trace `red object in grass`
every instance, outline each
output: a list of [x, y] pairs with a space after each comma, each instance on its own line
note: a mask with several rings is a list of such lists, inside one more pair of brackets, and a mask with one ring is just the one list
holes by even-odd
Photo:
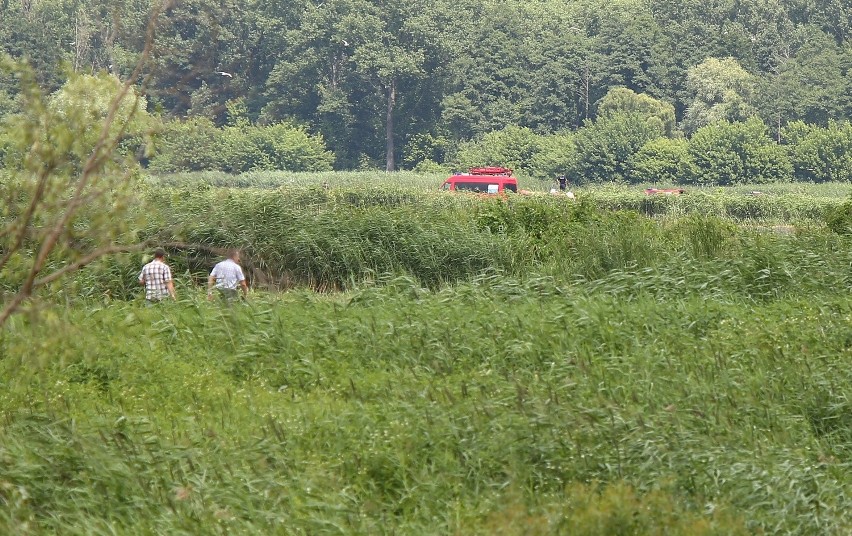
[[666, 189], [648, 188], [644, 190], [645, 195], [681, 195], [687, 192], [683, 189], [678, 188]]

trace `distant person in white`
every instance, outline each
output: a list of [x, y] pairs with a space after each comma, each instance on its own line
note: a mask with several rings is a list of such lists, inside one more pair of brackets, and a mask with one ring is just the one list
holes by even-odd
[[232, 250], [228, 258], [216, 264], [211, 273], [208, 280], [208, 299], [212, 299], [214, 286], [219, 292], [223, 300], [227, 303], [233, 302], [238, 296], [238, 287], [242, 288], [241, 289], [245, 298], [248, 292], [248, 286], [242, 269], [239, 264], [240, 258], [240, 254], [238, 250]]

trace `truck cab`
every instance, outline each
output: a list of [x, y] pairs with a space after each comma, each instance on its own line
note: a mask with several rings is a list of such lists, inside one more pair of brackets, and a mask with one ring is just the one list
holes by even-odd
[[468, 173], [455, 173], [444, 182], [440, 189], [450, 191], [465, 191], [483, 194], [502, 194], [508, 191], [517, 193], [518, 189], [517, 180], [513, 175], [513, 169], [501, 167], [471, 167]]

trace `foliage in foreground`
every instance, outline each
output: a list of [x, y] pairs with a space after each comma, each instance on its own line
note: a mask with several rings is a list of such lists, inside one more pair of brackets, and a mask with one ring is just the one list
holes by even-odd
[[[0, 176], [0, 327], [35, 292], [82, 266], [113, 252], [133, 250], [129, 244], [119, 245], [136, 223], [131, 216], [133, 191], [137, 184], [137, 163], [128, 153], [140, 145], [148, 118], [143, 111], [145, 100], [136, 94], [130, 81], [121, 81], [111, 76], [73, 76], [62, 89], [48, 97], [39, 88], [29, 67], [0, 54], [0, 76], [12, 75], [20, 81], [22, 112], [0, 118], [0, 165], [7, 168]], [[139, 61], [134, 78], [138, 77], [148, 49]]]
[[770, 301], [745, 300], [717, 284], [703, 294], [680, 296], [663, 281], [623, 291], [630, 274], [615, 272], [596, 286], [563, 286], [545, 278], [525, 283], [496, 276], [434, 292], [401, 278], [336, 299], [298, 293], [224, 310], [185, 293], [182, 302], [152, 309], [133, 303], [39, 311], [39, 319], [16, 316], [0, 340], [3, 391], [0, 395], [0, 529], [7, 533], [36, 534], [286, 532], [290, 533], [519, 534], [579, 533], [584, 534], [844, 534], [850, 531], [852, 430], [849, 406], [852, 308], [833, 292], [803, 292]]

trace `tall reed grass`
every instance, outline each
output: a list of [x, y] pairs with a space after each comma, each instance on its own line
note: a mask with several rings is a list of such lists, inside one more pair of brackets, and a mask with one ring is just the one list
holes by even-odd
[[[127, 238], [194, 245], [169, 249], [181, 301], [144, 308], [136, 279], [142, 259], [131, 254], [102, 260], [28, 305], [0, 334], [0, 533], [15, 534], [738, 534], [849, 534], [852, 505], [852, 420], [847, 393], [852, 391], [851, 237], [831, 232], [806, 208], [777, 230], [777, 206], [744, 220], [701, 204], [699, 196], [667, 199], [666, 216], [581, 195], [578, 203], [551, 196], [482, 198], [387, 188], [300, 186], [217, 188], [207, 181], [172, 187], [154, 183], [138, 195], [149, 222]], [[240, 247], [254, 287], [290, 289], [285, 293], [255, 292], [249, 301], [227, 309], [206, 302], [199, 286], [221, 250]]]
[[[216, 252], [240, 247], [253, 285], [269, 289], [308, 288], [323, 290], [352, 290], [390, 274], [410, 276], [427, 288], [438, 288], [494, 272], [513, 278], [548, 276], [564, 283], [587, 285], [622, 275], [633, 285], [650, 285], [646, 278], [655, 277], [674, 292], [691, 292], [688, 288], [709, 289], [715, 284], [738, 288], [742, 296], [782, 295], [796, 289], [848, 288], [849, 238], [831, 232], [817, 222], [806, 226], [741, 225], [728, 218], [692, 213], [662, 219], [650, 218], [634, 210], [603, 210], [593, 201], [568, 202], [554, 197], [491, 199], [448, 194], [417, 197], [400, 191], [398, 196], [377, 190], [360, 191], [311, 189], [249, 190], [187, 187], [178, 189], [158, 188], [145, 194], [150, 209], [148, 226], [138, 231], [138, 238], [200, 245], [201, 249], [173, 249], [170, 260], [183, 285], [203, 280], [218, 257]], [[127, 256], [107, 260], [80, 275], [73, 285], [49, 289], [55, 295], [128, 298], [139, 292], [134, 278], [143, 258]]]
[[154, 309], [131, 303], [100, 307], [43, 309], [38, 320], [17, 316], [0, 340], [3, 390], [0, 394], [0, 531], [11, 534], [264, 533], [547, 534], [551, 533], [782, 534], [848, 534], [852, 494], [849, 406], [852, 307], [843, 295], [807, 291], [758, 303], [723, 285], [711, 299], [702, 294], [646, 293], [626, 299], [615, 275], [593, 288], [568, 287], [549, 277], [523, 280], [491, 275], [438, 290], [428, 290], [410, 278], [393, 278], [350, 294], [327, 296], [298, 291], [225, 310], [192, 297]]

